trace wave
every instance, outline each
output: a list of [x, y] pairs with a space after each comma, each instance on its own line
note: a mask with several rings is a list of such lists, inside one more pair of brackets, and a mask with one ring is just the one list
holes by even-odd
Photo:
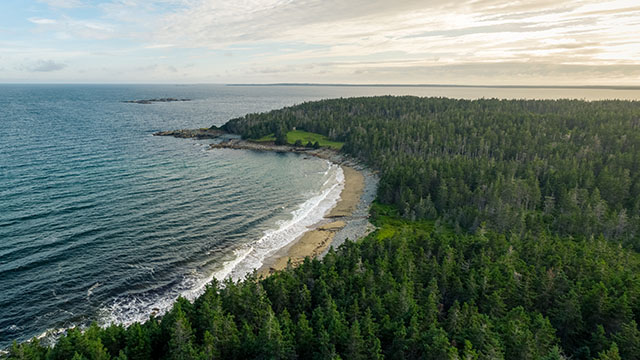
[[[41, 345], [48, 346], [52, 346], [56, 343], [57, 339], [63, 335], [68, 331], [77, 328], [76, 324], [67, 327], [63, 327], [51, 328], [33, 337], [40, 341]], [[0, 355], [4, 355], [1, 348], [0, 350]], [[6, 355], [9, 352], [5, 352]]]
[[296, 210], [292, 212], [293, 219], [279, 223], [279, 227], [274, 230], [269, 230], [264, 233], [263, 237], [251, 245], [251, 251], [236, 265], [228, 276], [234, 281], [241, 280], [255, 269], [259, 268], [264, 264], [264, 260], [272, 255], [298, 238], [307, 231], [309, 227], [317, 223], [323, 219], [326, 212], [333, 208], [339, 199], [344, 185], [344, 175], [342, 169], [337, 165], [329, 163], [330, 170], [332, 170], [334, 180], [332, 184], [325, 184], [318, 195], [312, 197], [299, 206]]
[[197, 270], [193, 270], [189, 273], [184, 275], [183, 279], [169, 289], [147, 291], [139, 294], [128, 294], [116, 299], [110, 304], [100, 310], [100, 325], [120, 324], [127, 326], [133, 323], [146, 321], [150, 315], [161, 316], [171, 309], [176, 299], [180, 296], [192, 301], [204, 292], [207, 286], [214, 278], [220, 281], [227, 279], [234, 281], [242, 280], [249, 274], [263, 265], [265, 260], [284, 247], [296, 240], [312, 226], [321, 221], [329, 210], [335, 206], [344, 187], [344, 173], [340, 166], [327, 161], [326, 180], [319, 191], [297, 207], [291, 214], [291, 219], [276, 223], [276, 228], [265, 231], [262, 237], [258, 239], [228, 250], [225, 258], [220, 265], [208, 274], [204, 274]]
[[88, 298], [93, 294], [93, 290], [94, 290], [100, 286], [102, 284], [98, 282], [93, 285], [87, 290], [87, 298]]

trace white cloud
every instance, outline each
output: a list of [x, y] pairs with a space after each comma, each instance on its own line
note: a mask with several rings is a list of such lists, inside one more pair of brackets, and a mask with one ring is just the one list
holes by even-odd
[[31, 22], [35, 24], [42, 25], [52, 25], [57, 24], [57, 21], [53, 19], [41, 18], [37, 18], [34, 17], [27, 19]]
[[149, 45], [145, 46], [145, 48], [150, 49], [162, 49], [174, 47], [176, 46], [173, 44], [152, 44], [154, 45]]
[[38, 2], [47, 4], [48, 5], [52, 7], [61, 8], [71, 8], [80, 7], [85, 5], [83, 1], [81, 0], [38, 0]]
[[27, 20], [39, 26], [37, 31], [49, 34], [54, 34], [57, 39], [64, 40], [70, 40], [79, 38], [84, 39], [91, 39], [102, 40], [123, 37], [125, 33], [117, 31], [118, 25], [98, 20], [76, 20], [65, 15], [58, 19], [36, 18], [30, 18]]

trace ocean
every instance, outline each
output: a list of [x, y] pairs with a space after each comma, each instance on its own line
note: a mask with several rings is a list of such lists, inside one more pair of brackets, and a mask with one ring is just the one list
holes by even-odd
[[[163, 313], [179, 295], [193, 299], [212, 278], [239, 280], [261, 264], [264, 259], [315, 223], [337, 201], [344, 177], [340, 168], [324, 160], [292, 154], [278, 154], [224, 149], [208, 150], [208, 141], [151, 136], [155, 131], [223, 125], [230, 118], [323, 98], [389, 94], [470, 98], [580, 98], [590, 100], [606, 98], [640, 99], [639, 90], [573, 89], [547, 89], [291, 86], [155, 85], [0, 85], [0, 344], [2, 349], [15, 340], [21, 341], [50, 332], [96, 321], [102, 325], [146, 320], [151, 313]], [[193, 101], [133, 105], [122, 101], [163, 97], [188, 98]]]

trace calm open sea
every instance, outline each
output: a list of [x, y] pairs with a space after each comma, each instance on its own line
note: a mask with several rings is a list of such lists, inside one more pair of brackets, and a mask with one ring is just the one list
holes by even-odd
[[[226, 150], [207, 151], [207, 142], [151, 136], [154, 131], [220, 125], [233, 117], [323, 98], [387, 94], [471, 98], [582, 98], [590, 100], [605, 98], [640, 99], [639, 90], [334, 87], [301, 86], [247, 87], [209, 85], [0, 85], [0, 349], [14, 340], [22, 341], [50, 330], [85, 324], [90, 321], [128, 323], [146, 318], [155, 309], [164, 312], [179, 295], [193, 298], [212, 277], [241, 279], [274, 250], [286, 244], [319, 219], [337, 200], [343, 179], [341, 169], [322, 160], [295, 155]], [[158, 103], [150, 105], [122, 103], [126, 100], [162, 97], [191, 98], [190, 102]]]

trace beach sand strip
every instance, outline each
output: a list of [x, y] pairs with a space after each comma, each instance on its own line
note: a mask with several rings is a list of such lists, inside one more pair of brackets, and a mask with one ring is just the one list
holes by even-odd
[[346, 226], [348, 219], [354, 212], [360, 200], [365, 184], [363, 174], [350, 166], [341, 165], [345, 178], [345, 183], [339, 199], [336, 205], [324, 215], [324, 220], [314, 225], [300, 237], [265, 261], [265, 263], [257, 272], [259, 277], [265, 277], [275, 272], [286, 268], [290, 261], [292, 266], [296, 266], [303, 262], [306, 256], [315, 257], [325, 252], [332, 243], [335, 234]]

